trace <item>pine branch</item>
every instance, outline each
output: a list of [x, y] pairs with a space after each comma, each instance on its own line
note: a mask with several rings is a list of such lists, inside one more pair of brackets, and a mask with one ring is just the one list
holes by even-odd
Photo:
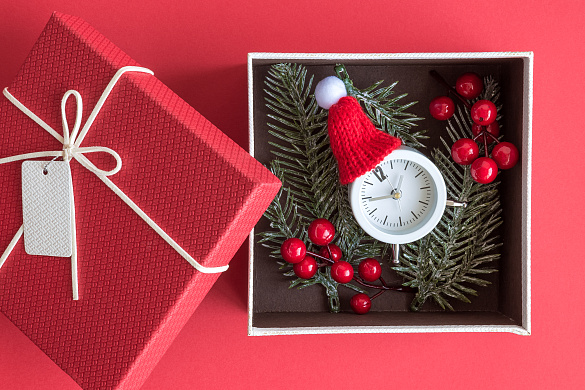
[[[400, 267], [393, 268], [407, 280], [406, 285], [419, 289], [411, 305], [412, 310], [419, 310], [428, 299], [434, 300], [442, 309], [454, 310], [449, 301], [450, 297], [469, 303], [469, 295], [477, 295], [477, 291], [470, 285], [487, 286], [490, 282], [478, 276], [497, 271], [489, 265], [501, 256], [494, 250], [502, 245], [501, 240], [494, 232], [501, 224], [501, 207], [497, 189], [499, 182], [483, 185], [475, 182], [471, 176], [469, 166], [461, 166], [452, 162], [450, 155], [450, 145], [458, 139], [472, 136], [471, 127], [472, 121], [467, 111], [460, 108], [448, 122], [446, 130], [451, 142], [449, 143], [441, 136], [444, 149], [436, 148], [432, 153], [435, 163], [445, 178], [449, 198], [468, 203], [466, 208], [447, 209], [441, 221], [432, 233], [417, 242], [406, 245], [404, 249]], [[487, 78], [483, 81], [486, 87], [480, 99], [493, 100], [498, 106], [499, 88], [493, 79]], [[479, 154], [484, 153], [481, 145]]]
[[[337, 230], [335, 243], [343, 251], [344, 259], [356, 266], [365, 257], [384, 257], [389, 246], [373, 239], [364, 232], [354, 219], [348, 199], [348, 188], [339, 184], [337, 163], [331, 151], [327, 130], [327, 112], [319, 107], [310, 92], [313, 84], [313, 77], [307, 78], [307, 68], [298, 64], [277, 64], [272, 67], [265, 81], [266, 105], [271, 112], [268, 116], [269, 133], [275, 138], [270, 143], [275, 158], [268, 167], [283, 182], [283, 187], [265, 214], [270, 221], [271, 231], [259, 233], [261, 244], [271, 250], [271, 256], [279, 258], [279, 247], [286, 238], [297, 237], [307, 243], [306, 229], [311, 221], [317, 218], [325, 218], [331, 221]], [[362, 91], [352, 88], [357, 98], [364, 103], [368, 113], [377, 118], [377, 122], [384, 131], [398, 134], [405, 133], [419, 118], [404, 111], [414, 103], [401, 106], [397, 102], [405, 96], [391, 97], [396, 83], [384, 88], [379, 82]], [[329, 299], [329, 305], [332, 312], [339, 311], [338, 284], [331, 277], [327, 267], [308, 280], [297, 278], [291, 281], [291, 287], [305, 288], [311, 285], [320, 284], [325, 288]], [[281, 264], [286, 276], [295, 277], [289, 264]], [[409, 135], [409, 139], [416, 140], [425, 137], [421, 134]], [[361, 288], [352, 285], [343, 285], [356, 291], [364, 292]]]

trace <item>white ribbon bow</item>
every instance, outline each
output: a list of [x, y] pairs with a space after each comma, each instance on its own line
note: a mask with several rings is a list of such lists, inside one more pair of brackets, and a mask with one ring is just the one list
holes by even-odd
[[[122, 159], [115, 151], [109, 148], [97, 146], [87, 147], [79, 147], [110, 93], [123, 74], [127, 72], [139, 72], [154, 75], [152, 71], [143, 67], [127, 66], [118, 70], [102, 94], [87, 121], [80, 131], [83, 108], [82, 98], [78, 91], [72, 90], [67, 91], [62, 98], [61, 105], [63, 132], [62, 136], [10, 94], [6, 88], [3, 92], [5, 97], [24, 113], [60, 142], [63, 144], [63, 149], [58, 151], [46, 151], [23, 154], [0, 159], [0, 164], [44, 157], [62, 157], [65, 161], [76, 160], [84, 167], [92, 172], [114, 192], [174, 249], [197, 270], [203, 273], [217, 273], [226, 271], [229, 266], [213, 267], [204, 267], [195, 260], [161, 228], [149, 217], [121, 190], [107, 177], [120, 171], [122, 164]], [[75, 209], [73, 196], [71, 192], [72, 230], [72, 277], [73, 299], [78, 301], [77, 254], [75, 218]], [[116, 167], [109, 171], [100, 170], [83, 154], [101, 152], [108, 153], [116, 159]], [[77, 103], [75, 124], [70, 134], [65, 111], [67, 99], [73, 95]], [[23, 234], [25, 228], [21, 226], [0, 259], [0, 269]]]

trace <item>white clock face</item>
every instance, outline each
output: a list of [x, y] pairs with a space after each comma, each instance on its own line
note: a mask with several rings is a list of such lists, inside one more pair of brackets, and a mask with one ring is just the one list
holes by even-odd
[[425, 220], [428, 215], [435, 197], [433, 193], [437, 190], [431, 181], [430, 174], [419, 165], [409, 160], [400, 159], [384, 161], [373, 170], [366, 174], [360, 189], [360, 199], [361, 205], [368, 219], [372, 224], [388, 231], [399, 232], [414, 228]]
[[350, 191], [351, 205], [357, 221], [367, 233], [376, 238], [385, 242], [397, 244], [411, 242], [417, 240], [430, 232], [439, 221], [445, 208], [446, 196], [446, 190], [442, 176], [434, 164], [424, 156], [413, 149], [402, 147], [389, 155], [374, 169], [356, 180], [352, 185]]

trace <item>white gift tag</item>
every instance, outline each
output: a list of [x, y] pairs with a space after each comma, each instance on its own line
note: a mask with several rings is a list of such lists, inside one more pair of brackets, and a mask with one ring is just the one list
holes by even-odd
[[25, 161], [22, 165], [22, 188], [25, 253], [32, 255], [38, 255], [64, 257], [72, 256], [72, 213], [71, 209], [72, 183], [70, 167], [67, 161]]

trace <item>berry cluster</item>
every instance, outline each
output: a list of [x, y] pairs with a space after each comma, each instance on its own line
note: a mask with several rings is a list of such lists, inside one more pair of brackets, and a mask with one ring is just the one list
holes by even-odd
[[[370, 309], [372, 300], [388, 290], [411, 292], [416, 291], [410, 287], [400, 286], [388, 286], [381, 276], [382, 271], [381, 265], [376, 259], [366, 258], [359, 263], [357, 276], [353, 267], [349, 262], [342, 260], [343, 254], [340, 248], [336, 245], [331, 243], [335, 236], [335, 229], [332, 223], [325, 219], [316, 219], [309, 225], [308, 232], [309, 240], [314, 244], [321, 247], [318, 254], [308, 251], [304, 242], [297, 238], [290, 238], [284, 241], [280, 250], [283, 259], [289, 263], [293, 264], [293, 270], [296, 276], [305, 279], [311, 279], [321, 267], [330, 267], [331, 276], [337, 283], [345, 284], [353, 280], [363, 286], [380, 290], [371, 297], [363, 293], [358, 293], [351, 298], [350, 304], [354, 312], [358, 314], [366, 314]], [[370, 284], [378, 280], [380, 281], [381, 285]], [[314, 258], [322, 259], [323, 263], [318, 263]]]
[[[482, 79], [476, 73], [465, 73], [457, 79], [455, 89], [451, 86], [435, 71], [430, 71], [431, 75], [442, 84], [470, 110], [470, 115], [473, 121], [472, 130], [474, 138], [463, 138], [456, 141], [452, 147], [451, 152], [452, 160], [461, 165], [471, 165], [470, 170], [471, 175], [476, 182], [486, 184], [494, 181], [499, 169], [505, 170], [515, 166], [519, 158], [519, 151], [511, 142], [499, 142], [498, 137], [500, 132], [497, 120], [497, 109], [494, 103], [488, 100], [478, 100], [472, 106], [468, 101], [476, 98], [480, 95], [484, 88]], [[429, 107], [431, 115], [437, 120], [447, 120], [454, 114], [455, 106], [452, 99], [443, 95], [432, 100]], [[478, 141], [483, 142], [485, 157], [479, 157], [479, 150]], [[490, 159], [488, 146], [494, 142], [496, 143], [492, 150]]]

